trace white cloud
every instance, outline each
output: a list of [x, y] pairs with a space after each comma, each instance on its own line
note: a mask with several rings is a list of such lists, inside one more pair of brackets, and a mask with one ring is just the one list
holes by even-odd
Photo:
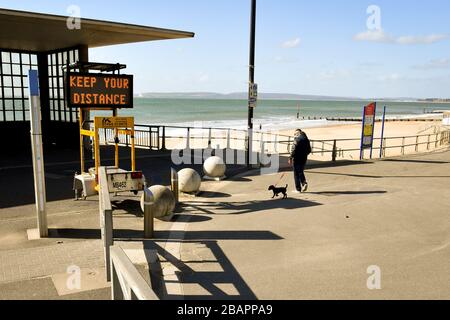
[[299, 38], [294, 38], [296, 39], [289, 40], [284, 42], [282, 45], [283, 48], [294, 48], [299, 47], [300, 43], [301, 43], [301, 39]]
[[433, 44], [444, 40], [450, 39], [450, 35], [440, 34], [435, 34], [424, 36], [405, 36], [395, 37], [388, 34], [383, 31], [385, 30], [376, 30], [374, 31], [367, 31], [356, 34], [353, 38], [356, 41], [363, 41], [383, 43], [387, 43], [403, 45]]
[[428, 70], [435, 69], [445, 69], [450, 67], [450, 59], [448, 58], [443, 58], [441, 59], [435, 59], [425, 64], [413, 66], [414, 69]]
[[353, 38], [356, 41], [367, 41], [371, 42], [390, 43], [394, 41], [394, 40], [391, 36], [387, 35], [383, 30], [377, 30], [375, 31], [367, 31], [356, 34]]
[[437, 34], [432, 34], [434, 35], [422, 36], [403, 36], [396, 39], [396, 42], [399, 44], [409, 45], [414, 44], [432, 44], [440, 41], [449, 39], [450, 37], [449, 35]]

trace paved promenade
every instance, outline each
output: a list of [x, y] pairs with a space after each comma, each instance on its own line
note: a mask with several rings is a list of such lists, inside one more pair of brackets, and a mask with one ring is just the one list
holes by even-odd
[[[180, 246], [180, 255], [185, 263], [180, 265], [179, 279], [182, 294], [188, 298], [226, 298], [234, 295], [244, 298], [275, 299], [450, 299], [450, 151], [427, 155], [334, 167], [309, 169], [307, 174], [310, 185], [309, 193], [298, 195], [290, 194], [289, 200], [271, 200], [267, 187], [279, 181], [279, 175], [267, 176], [252, 175], [235, 182], [227, 182], [207, 199], [197, 199], [186, 202], [186, 208], [195, 220], [187, 223], [184, 242]], [[378, 266], [381, 271], [381, 290], [368, 290], [368, 266]], [[292, 173], [280, 185], [290, 184], [292, 190]]]
[[[182, 211], [173, 222], [155, 221], [155, 240], [142, 241], [143, 220], [136, 198], [115, 198], [113, 205], [116, 244], [121, 245], [162, 299], [227, 299], [231, 298], [278, 299], [450, 299], [450, 151], [424, 155], [373, 162], [339, 163], [333, 166], [310, 163], [307, 174], [310, 185], [309, 193], [297, 195], [290, 193], [288, 200], [272, 200], [267, 188], [281, 179], [280, 185], [289, 184], [293, 190], [292, 172], [287, 171], [274, 175], [261, 176], [257, 171], [222, 182], [205, 182], [202, 187], [204, 191], [198, 198], [184, 198]], [[50, 238], [36, 241], [27, 241], [26, 230], [35, 227], [34, 205], [30, 204], [0, 210], [0, 299], [110, 299], [110, 289], [104, 278], [103, 252], [100, 237], [97, 200], [93, 198], [86, 201], [61, 200], [48, 203]], [[83, 290], [73, 291], [66, 289], [67, 268], [73, 265], [80, 267], [83, 277]], [[367, 268], [376, 265], [381, 271], [381, 290], [368, 290], [367, 285]]]

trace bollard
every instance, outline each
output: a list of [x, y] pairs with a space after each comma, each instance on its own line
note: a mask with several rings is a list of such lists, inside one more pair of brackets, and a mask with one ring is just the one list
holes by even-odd
[[227, 134], [227, 149], [231, 149], [231, 129], [228, 129]]
[[152, 210], [152, 208], [154, 201], [152, 192], [147, 188], [145, 188], [144, 191], [144, 238], [147, 239], [152, 239], [154, 236], [154, 220]]
[[175, 169], [171, 169], [171, 189], [175, 197], [175, 202], [177, 206], [179, 202], [179, 183], [178, 174], [176, 170]]

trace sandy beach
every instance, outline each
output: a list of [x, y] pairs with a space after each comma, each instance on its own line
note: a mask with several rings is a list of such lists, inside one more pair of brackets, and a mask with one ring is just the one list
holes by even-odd
[[[393, 122], [386, 122], [384, 136], [386, 140], [386, 156], [397, 156], [402, 154], [402, 150], [401, 145], [410, 145], [404, 148], [404, 154], [410, 154], [428, 151], [428, 136], [430, 136], [430, 149], [434, 149], [435, 145], [436, 135], [444, 129], [441, 122], [431, 121], [415, 121], [407, 122], [395, 121]], [[353, 150], [360, 148], [361, 130], [361, 123], [352, 123], [350, 124], [344, 124], [306, 129], [304, 130], [312, 141], [318, 141], [314, 146], [314, 151], [322, 149], [322, 141], [330, 140], [337, 140], [337, 149], [346, 150], [352, 149], [352, 151], [344, 152], [339, 156], [344, 159], [359, 159], [359, 150]], [[381, 135], [382, 127], [381, 123], [377, 123], [375, 127], [374, 142], [375, 151], [373, 156], [378, 157], [381, 144]], [[316, 160], [323, 160], [331, 157], [331, 154], [326, 154], [316, 153], [311, 156]], [[325, 150], [331, 150], [333, 141], [329, 141], [325, 143]], [[292, 136], [295, 130], [290, 130], [281, 132], [282, 135]], [[418, 143], [418, 149], [416, 149], [416, 143]], [[338, 141], [349, 139], [349, 141]]]
[[[433, 150], [437, 148], [435, 141], [440, 138], [439, 132], [447, 129], [438, 121], [394, 121], [385, 123], [385, 157], [418, 153]], [[312, 142], [314, 151], [310, 159], [321, 161], [331, 161], [331, 151], [333, 147], [333, 141], [337, 139], [338, 159], [354, 160], [360, 157], [361, 123], [351, 123], [322, 126], [304, 129]], [[265, 141], [265, 152], [287, 154], [295, 129], [291, 129], [273, 132], [254, 132], [254, 150], [261, 150], [261, 140]], [[187, 133], [167, 133], [166, 146], [170, 149], [203, 148], [208, 148], [209, 134], [209, 129], [191, 129], [190, 134], [190, 140], [188, 145], [186, 139]], [[211, 134], [211, 147], [216, 148], [230, 148], [244, 150], [246, 131], [240, 130], [236, 131], [232, 130], [212, 129]], [[379, 157], [380, 140], [382, 126], [380, 122], [375, 125], [374, 157]], [[228, 146], [227, 137], [229, 133], [231, 138]], [[401, 145], [407, 145], [403, 150]], [[367, 150], [367, 157], [371, 156]]]

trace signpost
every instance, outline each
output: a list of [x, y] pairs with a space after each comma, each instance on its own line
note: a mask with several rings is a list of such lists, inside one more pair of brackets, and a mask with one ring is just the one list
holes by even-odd
[[[250, 43], [249, 66], [249, 89], [254, 88], [255, 82], [255, 55], [256, 33], [256, 0], [251, 0], [251, 8], [250, 31]], [[246, 160], [248, 168], [251, 168], [253, 165], [253, 123], [254, 111], [256, 104], [252, 102], [251, 96], [251, 92], [249, 92], [248, 111], [248, 122], [247, 145], [247, 151]]]
[[364, 150], [370, 149], [370, 157], [372, 160], [373, 149], [374, 133], [375, 125], [376, 107], [376, 103], [372, 103], [364, 107], [363, 116], [363, 125], [361, 143], [361, 148], [360, 159], [363, 160], [364, 156]]
[[48, 237], [48, 231], [46, 207], [46, 189], [45, 182], [44, 161], [42, 141], [41, 120], [41, 115], [38, 70], [29, 70], [29, 89], [30, 111], [31, 133], [32, 146], [33, 162], [34, 176], [35, 196], [39, 237], [43, 238]]
[[66, 72], [66, 94], [68, 107], [73, 108], [90, 108], [88, 109], [103, 108], [107, 109], [116, 108], [133, 108], [133, 75], [127, 75], [96, 74], [88, 73], [84, 73]]

